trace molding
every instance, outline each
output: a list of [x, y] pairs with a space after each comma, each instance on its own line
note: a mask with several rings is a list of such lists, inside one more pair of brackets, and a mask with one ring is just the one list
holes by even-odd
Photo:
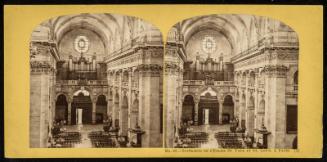
[[264, 68], [264, 72], [266, 72], [267, 76], [270, 77], [285, 78], [286, 78], [286, 76], [288, 69], [286, 66], [282, 65], [266, 65]]
[[49, 63], [51, 62], [45, 61], [30, 61], [30, 66], [32, 74], [33, 73], [54, 73], [55, 76], [55, 71], [54, 67]]

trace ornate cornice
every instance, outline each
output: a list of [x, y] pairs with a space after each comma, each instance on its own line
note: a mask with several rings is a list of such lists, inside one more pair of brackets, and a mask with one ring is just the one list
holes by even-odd
[[159, 76], [162, 69], [162, 66], [161, 66], [157, 64], [140, 64], [142, 65], [138, 65], [137, 68], [140, 74], [144, 75], [155, 76]]
[[[134, 46], [127, 49], [121, 50], [115, 53], [110, 55], [105, 58], [105, 62], [111, 64], [116, 64], [116, 61], [125, 60], [126, 63], [135, 61], [135, 57], [137, 58], [138, 56], [137, 54], [133, 59], [130, 59], [129, 57], [140, 52], [140, 53], [145, 54], [142, 56], [149, 57], [162, 57], [163, 55], [163, 46], [161, 45], [145, 45], [143, 46]], [[122, 58], [127, 58], [129, 59], [124, 59]]]
[[287, 74], [288, 68], [286, 66], [282, 65], [267, 65], [264, 67], [264, 71], [268, 76], [269, 77], [276, 77], [281, 78], [286, 77], [286, 72]]
[[269, 48], [259, 49], [247, 54], [242, 55], [238, 55], [232, 58], [232, 63], [234, 63], [236, 68], [240, 68], [245, 66], [252, 65], [267, 61], [276, 60], [298, 60], [299, 55], [298, 50], [298, 48], [284, 47], [273, 47]]
[[56, 43], [52, 42], [46, 42], [32, 41], [30, 44], [30, 58], [35, 58], [36, 56], [42, 54], [40, 55], [49, 54], [47, 55], [52, 56], [57, 60], [59, 60], [59, 58], [56, 46], [57, 46]]
[[45, 72], [43, 73], [55, 72], [55, 71], [54, 67], [49, 63], [51, 62], [45, 61], [32, 61], [30, 62], [31, 72]]
[[170, 75], [173, 74], [174, 76], [174, 74], [178, 75], [181, 71], [182, 73], [182, 70], [179, 66], [178, 64], [169, 62], [165, 62], [165, 66], [164, 67], [166, 74]]

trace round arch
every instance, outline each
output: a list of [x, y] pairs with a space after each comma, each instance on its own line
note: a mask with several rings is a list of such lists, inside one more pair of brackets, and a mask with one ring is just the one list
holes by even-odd
[[254, 86], [255, 84], [255, 75], [254, 71], [250, 71], [249, 76], [249, 82], [248, 82], [250, 86]]
[[56, 107], [55, 110], [55, 116], [54, 120], [57, 122], [64, 121], [68, 121], [68, 103], [67, 99], [68, 99], [66, 95], [62, 94], [59, 94], [56, 99], [56, 104], [55, 102]]
[[131, 115], [130, 119], [131, 118], [130, 122], [130, 126], [131, 128], [135, 128], [138, 124], [139, 107], [139, 103], [138, 99], [135, 99], [133, 102], [131, 110], [131, 114], [130, 117]]
[[57, 93], [55, 99], [57, 100], [60, 95], [64, 95], [65, 96], [67, 101], [69, 100], [69, 95], [66, 93], [65, 93], [59, 92], [61, 93]]
[[246, 117], [246, 127], [247, 135], [251, 137], [255, 136], [254, 135], [255, 119], [254, 109], [255, 107], [255, 100], [253, 96], [251, 95], [248, 100], [247, 104]]
[[121, 136], [127, 136], [128, 132], [128, 107], [129, 109], [128, 104], [128, 98], [125, 94], [122, 98], [122, 102], [121, 109], [119, 111], [119, 119], [121, 124], [120, 125], [120, 132]]
[[258, 105], [258, 108], [256, 116], [256, 128], [260, 128], [264, 123], [265, 117], [264, 119], [265, 109], [265, 100], [263, 99], [262, 98]]
[[107, 103], [108, 105], [107, 101], [106, 96], [102, 94], [96, 96], [96, 122], [97, 124], [102, 123], [103, 123], [104, 120], [107, 119]]
[[293, 75], [293, 83], [294, 85], [298, 85], [298, 71], [295, 71]]
[[194, 93], [191, 93], [187, 92], [189, 93], [185, 93], [183, 94], [183, 98], [184, 100], [186, 96], [192, 96], [192, 97], [194, 100], [195, 102], [196, 96]]
[[244, 92], [243, 93], [241, 96], [240, 107], [240, 112], [239, 116], [240, 115], [239, 119], [241, 128], [244, 129], [245, 129], [245, 125], [246, 111], [246, 96]]
[[222, 117], [222, 122], [223, 124], [230, 123], [230, 121], [234, 119], [234, 100], [232, 96], [233, 95], [225, 95], [223, 99], [225, 100], [223, 100]]
[[194, 122], [194, 116], [195, 112], [194, 110], [195, 102], [195, 98], [191, 95], [186, 95], [183, 99], [182, 109], [182, 113], [181, 118], [182, 123], [186, 123], [192, 121]]

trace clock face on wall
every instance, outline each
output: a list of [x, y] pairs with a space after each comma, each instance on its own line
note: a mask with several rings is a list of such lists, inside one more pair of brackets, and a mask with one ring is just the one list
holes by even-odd
[[74, 46], [76, 51], [80, 53], [84, 53], [88, 51], [89, 47], [89, 42], [86, 36], [77, 36], [74, 42]]
[[213, 53], [216, 49], [216, 43], [215, 39], [211, 36], [205, 36], [202, 41], [202, 50], [207, 53]]

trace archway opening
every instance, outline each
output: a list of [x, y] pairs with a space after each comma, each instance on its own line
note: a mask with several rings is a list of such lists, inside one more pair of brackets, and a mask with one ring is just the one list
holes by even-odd
[[217, 97], [218, 96], [214, 96], [208, 92], [203, 96], [200, 96], [199, 108], [198, 115], [199, 115], [198, 118], [199, 125], [204, 124], [219, 124], [219, 108], [220, 110], [219, 103]]
[[96, 106], [96, 122], [97, 124], [102, 123], [103, 123], [103, 120], [107, 118], [107, 104], [106, 97], [103, 95], [99, 95], [97, 99]]
[[246, 117], [246, 125], [247, 135], [251, 137], [255, 136], [254, 135], [254, 123], [255, 125], [254, 121], [255, 117], [254, 110], [254, 97], [252, 96], [250, 96], [247, 104]]
[[119, 118], [121, 122], [120, 121], [121, 125], [121, 135], [123, 136], [127, 136], [128, 130], [128, 99], [126, 95], [125, 95], [122, 100], [122, 103], [121, 108], [119, 114], [120, 112], [120, 118]]
[[138, 123], [139, 107], [139, 103], [138, 99], [135, 99], [132, 105], [131, 114], [130, 126], [131, 128], [135, 128]]
[[182, 122], [185, 123], [192, 121], [194, 122], [194, 101], [193, 96], [189, 95], [188, 95], [184, 97], [184, 99], [182, 107]]
[[85, 90], [83, 91], [82, 91], [77, 94], [75, 92], [73, 99], [71, 115], [71, 121], [72, 125], [79, 124], [92, 124], [92, 102], [88, 92], [87, 94]]
[[298, 71], [296, 71], [293, 76], [293, 81], [294, 85], [298, 85]]
[[228, 95], [224, 98], [223, 106], [222, 121], [223, 124], [231, 123], [229, 122], [234, 119], [234, 104], [232, 96]]
[[241, 103], [240, 122], [241, 122], [240, 125], [243, 130], [245, 129], [245, 118], [246, 114], [245, 116], [246, 110], [246, 98], [245, 94], [243, 94], [241, 99]]
[[262, 99], [259, 104], [258, 107], [256, 118], [257, 122], [256, 121], [257, 125], [256, 123], [256, 128], [260, 128], [263, 123], [264, 125], [264, 120], [265, 120], [264, 116], [265, 112], [265, 101], [266, 100]]
[[241, 85], [244, 86], [246, 85], [246, 73], [244, 71], [241, 78]]
[[58, 96], [56, 102], [55, 117], [55, 121], [57, 122], [64, 121], [62, 120], [68, 121], [68, 103], [66, 99], [66, 96], [62, 94]]
[[255, 84], [255, 74], [252, 70], [252, 73], [251, 71], [249, 77], [250, 75], [249, 79], [249, 83], [248, 81], [249, 86], [253, 87]]
[[119, 95], [120, 94], [116, 93], [114, 99], [114, 106], [113, 113], [114, 127], [118, 128], [119, 126]]

